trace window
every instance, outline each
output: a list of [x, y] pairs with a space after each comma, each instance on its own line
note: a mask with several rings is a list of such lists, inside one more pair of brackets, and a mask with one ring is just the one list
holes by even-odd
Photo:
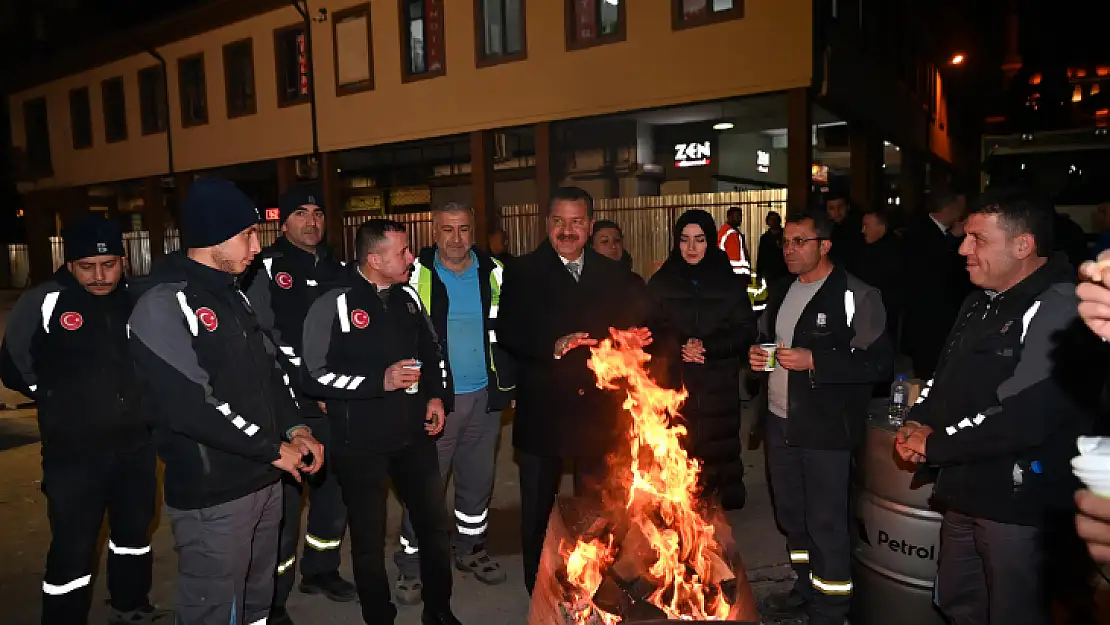
[[207, 124], [208, 118], [206, 92], [204, 58], [202, 52], [178, 59], [178, 71], [182, 124], [184, 128]]
[[223, 52], [226, 103], [228, 119], [255, 114], [257, 110], [255, 91], [255, 84], [253, 50], [253, 44], [251, 38], [224, 45]]
[[23, 118], [26, 137], [26, 149], [28, 173], [38, 176], [47, 176], [53, 173], [51, 156], [47, 102], [44, 97], [23, 102]]
[[743, 0], [674, 0], [673, 28], [680, 29], [704, 25], [743, 17]]
[[165, 132], [167, 124], [167, 107], [165, 89], [164, 74], [160, 65], [156, 65], [144, 69], [139, 72], [141, 126], [142, 134], [147, 135]]
[[91, 147], [93, 143], [92, 131], [91, 106], [89, 90], [86, 86], [69, 91], [70, 117], [73, 149], [82, 149]]
[[102, 91], [102, 100], [105, 128], [105, 142], [112, 143], [127, 140], [127, 127], [126, 104], [124, 85], [122, 76], [102, 81], [101, 85]]
[[335, 66], [336, 94], [340, 96], [373, 89], [373, 70], [371, 38], [372, 34], [369, 3], [336, 12], [332, 17]]
[[505, 62], [526, 59], [525, 0], [475, 0], [477, 58], [479, 67]]
[[408, 81], [439, 76], [445, 73], [443, 0], [401, 0], [401, 22], [403, 47], [403, 81]]
[[625, 8], [628, 0], [567, 0], [567, 49], [578, 49], [625, 40], [626, 32]]
[[307, 43], [303, 24], [295, 24], [275, 31], [275, 55], [277, 75], [278, 103], [281, 107], [304, 103], [308, 102], [311, 89], [307, 51]]

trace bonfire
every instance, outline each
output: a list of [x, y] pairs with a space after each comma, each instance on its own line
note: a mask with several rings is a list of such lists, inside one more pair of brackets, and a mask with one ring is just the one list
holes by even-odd
[[634, 611], [632, 604], [638, 603], [661, 618], [691, 620], [728, 620], [736, 592], [737, 579], [731, 570], [716, 526], [710, 520], [707, 505], [698, 498], [699, 463], [683, 447], [686, 432], [680, 413], [687, 391], [662, 388], [650, 377], [645, 367], [650, 359], [633, 333], [613, 330], [612, 336], [591, 349], [590, 368], [594, 371], [599, 388], [626, 392], [623, 408], [632, 417], [626, 449], [617, 451], [606, 489], [606, 503], [588, 529], [562, 541], [559, 552], [565, 565], [565, 577], [559, 581], [567, 598], [563, 605], [565, 621], [582, 625], [619, 623]]

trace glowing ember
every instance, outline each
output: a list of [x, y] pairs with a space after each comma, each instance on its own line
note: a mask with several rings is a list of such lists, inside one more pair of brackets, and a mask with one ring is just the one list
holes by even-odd
[[[638, 576], [656, 588], [646, 599], [672, 619], [720, 620], [728, 617], [731, 605], [719, 590], [720, 565], [724, 560], [714, 529], [700, 511], [697, 489], [699, 464], [687, 454], [681, 443], [687, 428], [674, 423], [688, 394], [659, 387], [648, 375], [644, 366], [651, 358], [641, 348], [640, 340], [632, 333], [613, 330], [612, 337], [591, 350], [590, 368], [595, 372], [599, 389], [628, 389], [623, 407], [632, 417], [629, 472], [621, 473], [608, 488], [619, 493], [625, 509], [609, 514], [614, 525], [627, 527], [626, 542], [632, 534], [647, 544], [647, 569]], [[614, 548], [614, 537], [607, 528], [605, 536], [580, 539], [575, 545], [563, 545], [568, 581], [575, 606], [574, 619], [582, 625], [595, 619], [611, 625], [621, 619], [593, 605], [593, 598], [606, 574], [623, 555]], [[622, 549], [633, 549], [627, 543]]]

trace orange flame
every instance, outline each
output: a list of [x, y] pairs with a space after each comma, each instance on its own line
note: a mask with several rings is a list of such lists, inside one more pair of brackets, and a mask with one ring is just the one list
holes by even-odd
[[[679, 410], [687, 397], [687, 392], [662, 388], [650, 378], [644, 367], [651, 357], [642, 350], [639, 338], [634, 333], [612, 330], [612, 339], [607, 339], [591, 350], [590, 368], [595, 372], [599, 389], [619, 390], [618, 382], [623, 380], [628, 393], [622, 407], [633, 417], [630, 438], [631, 478], [628, 483], [614, 485], [627, 490], [621, 513], [645, 538], [655, 557], [646, 574], [658, 589], [647, 599], [673, 619], [726, 619], [731, 605], [720, 593], [709, 593], [715, 558], [720, 560], [721, 549], [713, 527], [699, 511], [698, 488], [699, 462], [689, 456], [681, 443], [687, 428], [673, 422], [680, 418]], [[613, 537], [609, 536], [607, 543], [580, 540], [565, 553], [569, 583], [573, 587], [578, 603], [591, 601], [614, 557]], [[592, 610], [578, 611], [579, 623], [586, 623], [589, 613], [595, 613], [607, 624], [619, 622], [619, 618], [593, 606]]]

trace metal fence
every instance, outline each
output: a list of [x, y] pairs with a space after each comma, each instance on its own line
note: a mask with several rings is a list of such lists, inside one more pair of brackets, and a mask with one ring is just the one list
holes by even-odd
[[[786, 207], [786, 190], [771, 190], [604, 199], [595, 203], [595, 218], [615, 221], [624, 231], [624, 245], [632, 256], [635, 271], [645, 278], [653, 274], [667, 257], [672, 245], [672, 228], [680, 214], [691, 209], [702, 209], [711, 213], [718, 225], [723, 224], [729, 207], [738, 206], [743, 210], [744, 219], [742, 229], [747, 239], [752, 262], [758, 262], [758, 240], [764, 229], [767, 212], [776, 210], [783, 214]], [[501, 206], [501, 225], [506, 234], [508, 250], [516, 256], [533, 251], [540, 241], [539, 208], [536, 204]], [[150, 236], [147, 231], [125, 232], [124, 239], [130, 275], [146, 275], [151, 269]], [[434, 243], [431, 212], [395, 214], [388, 217], [408, 225], [412, 250], [417, 251]], [[30, 279], [27, 244], [10, 244], [9, 251], [12, 285], [18, 288], [27, 286]], [[351, 261], [355, 256], [355, 234], [359, 225], [374, 216], [370, 213], [344, 215], [341, 257]], [[260, 241], [263, 247], [272, 244], [281, 233], [278, 222], [265, 222], [260, 225]], [[64, 245], [60, 237], [50, 237], [54, 271], [64, 262]], [[167, 253], [180, 249], [180, 236], [177, 228], [167, 228], [164, 234], [164, 248]], [[710, 233], [714, 242], [716, 233]]]

